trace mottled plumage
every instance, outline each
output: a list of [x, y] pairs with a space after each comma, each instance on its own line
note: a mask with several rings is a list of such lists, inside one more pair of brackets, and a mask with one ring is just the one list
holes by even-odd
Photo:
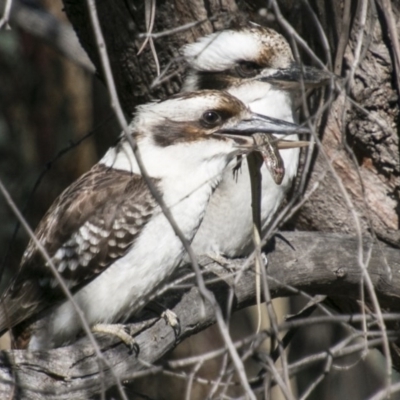
[[[58, 271], [72, 292], [91, 281], [115, 260], [123, 256], [130, 248], [143, 227], [152, 215], [157, 204], [151, 195], [143, 178], [139, 175], [125, 171], [109, 168], [101, 164], [97, 164], [62, 193], [55, 201], [37, 227], [35, 234], [48, 253]], [[27, 315], [38, 312], [64, 297], [57, 281], [34, 243], [30, 241], [21, 261], [21, 272], [9, 290], [9, 300], [6, 308], [0, 307], [0, 320], [4, 320], [1, 314], [7, 312], [7, 323], [13, 326], [25, 319]]]

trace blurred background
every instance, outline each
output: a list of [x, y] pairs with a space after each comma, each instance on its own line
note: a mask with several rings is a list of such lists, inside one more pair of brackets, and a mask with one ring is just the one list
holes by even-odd
[[[59, 53], [42, 39], [14, 25], [12, 29], [0, 31], [0, 171], [1, 177], [15, 202], [24, 213], [30, 224], [34, 228], [57, 195], [79, 176], [89, 169], [116, 140], [119, 134], [119, 129], [109, 105], [108, 96], [103, 84], [94, 76]], [[0, 202], [0, 217], [2, 222], [0, 232], [1, 270], [4, 275], [2, 282], [3, 286], [8, 276], [16, 272], [23, 250], [27, 243], [27, 235], [20, 229], [16, 230], [16, 219], [1, 197]], [[61, 1], [30, 1], [28, 5], [32, 8], [32, 13], [50, 13], [62, 24], [69, 24], [63, 11]]]

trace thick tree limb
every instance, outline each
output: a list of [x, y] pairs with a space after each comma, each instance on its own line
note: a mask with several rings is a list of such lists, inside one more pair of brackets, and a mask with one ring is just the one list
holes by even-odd
[[[283, 234], [286, 241], [276, 237], [273, 250], [269, 255], [268, 269], [270, 290], [273, 298], [299, 293], [295, 288], [310, 294], [322, 294], [357, 299], [360, 292], [361, 273], [355, 251], [357, 244], [356, 238], [345, 235], [298, 232], [288, 232]], [[100, 391], [103, 385], [107, 388], [114, 384], [111, 374], [105, 370], [105, 379], [101, 380], [94, 350], [86, 338], [74, 345], [54, 350], [31, 353], [26, 351], [2, 351], [0, 358], [0, 390], [1, 398], [7, 398], [15, 388], [21, 398], [32, 399], [56, 399], [87, 398], [91, 395]], [[100, 343], [104, 356], [122, 381], [131, 380], [140, 372], [158, 370], [152, 365], [177, 344], [173, 330], [162, 320], [158, 320], [150, 327], [136, 337], [141, 350], [138, 358], [129, 354], [124, 345], [108, 338], [101, 338]], [[368, 239], [364, 239], [364, 251], [368, 252], [372, 248], [369, 269], [382, 308], [387, 311], [396, 312], [400, 311], [399, 293], [400, 281], [400, 251], [381, 243], [373, 243]], [[214, 264], [205, 266], [213, 276], [218, 275], [223, 279], [210, 285], [223, 309], [230, 289], [234, 290], [235, 310], [254, 303], [255, 295], [254, 273], [251, 269], [244, 271], [242, 276], [234, 286], [234, 277], [223, 268]], [[212, 308], [206, 303], [203, 308], [201, 297], [197, 288], [193, 286], [182, 298], [174, 308], [180, 319], [182, 332], [178, 342], [216, 322]], [[238, 268], [244, 261], [234, 260], [231, 266]]]

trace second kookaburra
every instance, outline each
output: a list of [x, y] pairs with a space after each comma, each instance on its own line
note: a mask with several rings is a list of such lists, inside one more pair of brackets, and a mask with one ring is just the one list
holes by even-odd
[[[96, 165], [61, 194], [41, 221], [34, 234], [48, 253], [54, 265], [71, 291], [90, 327], [121, 321], [144, 305], [160, 283], [169, 276], [180, 262], [184, 249], [182, 242], [176, 235], [147, 186], [130, 145], [123, 137], [116, 147], [110, 149]], [[170, 210], [177, 224], [188, 241], [192, 239], [201, 221], [211, 194], [222, 178], [222, 173], [234, 157], [249, 152], [253, 147], [252, 132], [293, 132], [296, 126], [252, 113], [244, 104], [226, 92], [214, 91], [202, 91], [178, 95], [164, 101], [141, 106], [129, 128], [148, 175]], [[0, 333], [13, 326], [20, 347], [27, 347], [33, 350], [56, 347], [73, 341], [82, 328], [75, 308], [64, 296], [59, 285], [35, 244], [31, 241], [23, 256], [20, 273], [0, 300]]]
[[[185, 46], [182, 51], [190, 67], [183, 87], [183, 91], [206, 89], [225, 90], [245, 103], [254, 112], [290, 122], [295, 120], [293, 100], [294, 91], [299, 90], [301, 80], [306, 88], [311, 86], [315, 87], [328, 83], [330, 78], [329, 74], [311, 67], [302, 67], [296, 64], [289, 45], [282, 35], [270, 29], [255, 25], [248, 28], [243, 28], [236, 30], [225, 30], [201, 38], [196, 42]], [[241, 173], [233, 177], [232, 170], [234, 163], [227, 169], [221, 182], [212, 196], [203, 221], [193, 241], [192, 245], [196, 254], [221, 255], [232, 257], [247, 255], [252, 247], [252, 220], [250, 179], [244, 159]], [[285, 172], [281, 185], [276, 184], [265, 164], [262, 169], [261, 229], [265, 229], [274, 214], [277, 210], [297, 173], [299, 157], [299, 148], [280, 150]], [[298, 135], [285, 136], [286, 140], [298, 141]]]

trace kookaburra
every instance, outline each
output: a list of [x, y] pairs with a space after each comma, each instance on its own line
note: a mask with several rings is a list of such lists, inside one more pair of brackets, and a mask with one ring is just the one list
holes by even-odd
[[[64, 191], [55, 201], [36, 229], [35, 235], [46, 250], [55, 266], [69, 288], [90, 326], [121, 321], [144, 305], [157, 286], [170, 275], [181, 260], [184, 248], [148, 188], [129, 143], [123, 136], [117, 145], [109, 150], [99, 163]], [[202, 219], [211, 194], [222, 178], [222, 173], [234, 157], [249, 152], [254, 146], [251, 134], [257, 132], [292, 132], [297, 126], [255, 114], [234, 97], [223, 91], [201, 91], [177, 95], [167, 100], [140, 106], [129, 127], [148, 175], [171, 212], [177, 224], [188, 241], [192, 239]], [[19, 274], [2, 297], [0, 311], [0, 333], [13, 326], [20, 346], [34, 349], [53, 348], [73, 341], [81, 330], [81, 323], [71, 302], [66, 300], [56, 279], [32, 240], [24, 253]]]
[[[236, 30], [225, 30], [211, 34], [183, 47], [182, 52], [189, 66], [189, 70], [183, 85], [183, 91], [199, 90], [204, 89], [225, 90], [242, 101], [254, 112], [290, 122], [295, 121], [293, 100], [294, 93], [300, 89], [300, 82], [303, 81], [306, 88], [311, 86], [315, 87], [328, 83], [330, 78], [329, 74], [314, 68], [297, 65], [294, 61], [291, 49], [284, 37], [275, 31], [258, 25]], [[232, 170], [234, 163], [225, 171], [224, 176], [211, 198], [203, 221], [192, 243], [195, 254], [222, 255], [230, 257], [242, 256], [248, 254], [252, 247], [252, 220], [250, 179], [244, 159], [241, 173], [233, 177]], [[265, 164], [262, 169], [261, 229], [265, 229], [274, 214], [277, 210], [297, 173], [299, 157], [299, 148], [280, 150], [285, 172], [282, 183], [276, 184]], [[297, 141], [299, 137], [295, 134], [284, 139]]]

